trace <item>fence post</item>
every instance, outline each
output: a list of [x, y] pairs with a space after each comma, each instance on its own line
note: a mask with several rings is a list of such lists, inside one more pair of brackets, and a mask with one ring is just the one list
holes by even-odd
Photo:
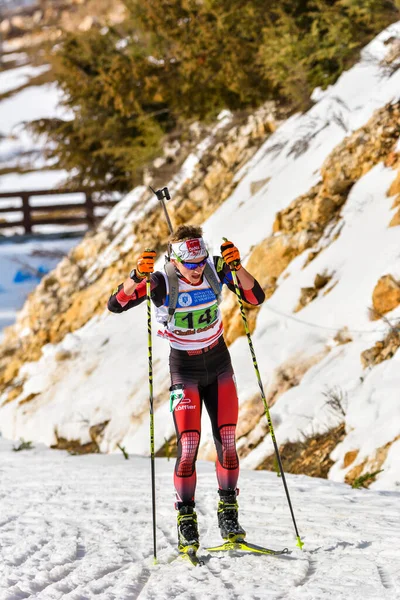
[[93, 228], [95, 224], [94, 211], [94, 206], [93, 202], [92, 193], [90, 192], [85, 192], [85, 196], [86, 198], [85, 202], [87, 219], [89, 227]]
[[26, 235], [32, 233], [32, 223], [30, 207], [29, 202], [29, 194], [25, 192], [22, 192], [21, 194], [23, 209], [23, 223]]

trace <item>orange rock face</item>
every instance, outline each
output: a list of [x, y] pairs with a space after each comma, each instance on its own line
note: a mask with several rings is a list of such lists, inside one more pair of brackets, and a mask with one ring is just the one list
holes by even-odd
[[373, 307], [376, 312], [375, 319], [379, 319], [381, 314], [383, 315], [400, 305], [400, 283], [394, 279], [392, 275], [388, 274], [381, 277], [375, 287], [372, 295]]

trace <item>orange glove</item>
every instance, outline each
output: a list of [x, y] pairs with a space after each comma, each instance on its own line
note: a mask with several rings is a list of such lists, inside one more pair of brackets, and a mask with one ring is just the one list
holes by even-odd
[[148, 275], [154, 272], [154, 265], [156, 254], [155, 250], [145, 250], [140, 256], [137, 262], [137, 266], [136, 273], [137, 277], [142, 279]]
[[241, 263], [239, 250], [237, 248], [232, 242], [227, 240], [221, 246], [221, 254], [226, 264], [227, 263], [231, 270], [237, 271], [242, 267]]

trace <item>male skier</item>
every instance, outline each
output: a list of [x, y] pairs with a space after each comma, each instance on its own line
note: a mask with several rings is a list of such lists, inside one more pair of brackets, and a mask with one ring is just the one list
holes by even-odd
[[237, 484], [239, 472], [239, 463], [236, 449], [235, 434], [238, 416], [238, 400], [231, 359], [223, 337], [223, 327], [219, 305], [221, 289], [224, 283], [235, 294], [231, 270], [235, 270], [242, 299], [253, 305], [261, 304], [265, 297], [263, 290], [250, 273], [241, 265], [239, 251], [232, 242], [226, 241], [221, 246], [221, 256], [209, 257], [202, 235], [202, 228], [193, 226], [180, 226], [170, 237], [169, 250], [170, 260], [165, 267], [166, 272], [154, 271], [155, 251], [146, 251], [142, 253], [130, 275], [110, 298], [107, 305], [110, 311], [120, 313], [140, 304], [146, 297], [146, 275], [151, 277], [151, 298], [156, 308], [156, 317], [161, 326], [158, 335], [168, 339], [171, 347], [169, 363], [171, 376], [170, 405], [174, 420], [178, 449], [174, 475], [178, 529], [178, 547], [180, 552], [198, 551], [199, 538], [195, 508], [196, 463], [201, 431], [201, 410], [203, 401], [210, 417], [217, 454], [216, 470], [219, 490], [218, 522], [222, 538], [233, 541], [244, 538], [246, 534], [238, 521]]

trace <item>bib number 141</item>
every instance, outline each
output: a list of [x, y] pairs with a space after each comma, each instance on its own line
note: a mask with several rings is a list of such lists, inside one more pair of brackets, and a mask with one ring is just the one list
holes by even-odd
[[201, 309], [185, 313], [181, 312], [175, 312], [175, 325], [178, 327], [196, 330], [208, 325], [216, 321], [218, 312], [218, 305], [214, 305], [204, 310], [205, 309]]

